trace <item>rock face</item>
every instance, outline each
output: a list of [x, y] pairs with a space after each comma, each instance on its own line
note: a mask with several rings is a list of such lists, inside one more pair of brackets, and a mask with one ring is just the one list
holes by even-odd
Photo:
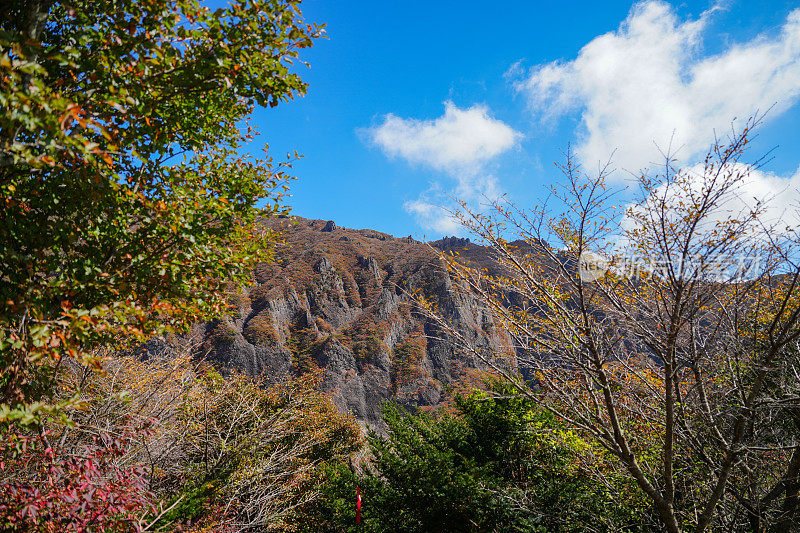
[[[431, 248], [408, 237], [400, 239], [372, 230], [350, 230], [330, 222], [293, 217], [264, 222], [281, 233], [285, 242], [276, 250], [274, 262], [256, 267], [255, 285], [235, 298], [238, 314], [204, 325], [199, 354], [224, 369], [232, 369], [278, 381], [300, 373], [322, 369], [322, 389], [332, 392], [337, 405], [370, 425], [378, 425], [383, 401], [393, 398], [410, 408], [433, 406], [441, 402], [448, 387], [470, 375], [472, 370], [486, 370], [483, 359], [460, 351], [453, 342], [440, 335], [435, 323], [420, 313], [411, 295], [417, 290], [437, 305], [462, 333], [483, 348], [486, 357], [498, 357], [509, 341], [493, 326], [491, 317], [479, 308], [472, 297], [453, 290], [453, 282]], [[445, 250], [468, 246], [478, 260], [486, 260], [486, 249], [462, 239], [449, 238], [434, 244]]]

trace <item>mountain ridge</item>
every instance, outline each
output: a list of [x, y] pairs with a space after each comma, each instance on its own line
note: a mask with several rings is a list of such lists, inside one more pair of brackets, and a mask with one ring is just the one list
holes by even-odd
[[[489, 368], [484, 359], [461, 352], [452, 340], [440, 337], [437, 324], [419, 311], [411, 294], [418, 292], [437, 302], [439, 310], [460, 332], [483, 349], [485, 357], [500, 357], [509, 344], [506, 336], [495, 328], [491, 317], [468, 292], [456, 291], [436, 249], [447, 252], [456, 250], [483, 263], [491, 260], [486, 248], [459, 237], [447, 237], [426, 245], [409, 237], [398, 238], [374, 230], [341, 228], [332, 221], [285, 217], [261, 221], [264, 226], [281, 234], [272, 262], [259, 264], [254, 271], [254, 284], [231, 299], [236, 311], [227, 317], [204, 324], [198, 332], [202, 340], [196, 352], [224, 370], [235, 370], [276, 382], [319, 368], [322, 373], [321, 388], [331, 393], [338, 408], [373, 426], [380, 424], [381, 405], [390, 398], [410, 409], [434, 407], [447, 399], [447, 389]], [[514, 365], [513, 358], [502, 363]]]

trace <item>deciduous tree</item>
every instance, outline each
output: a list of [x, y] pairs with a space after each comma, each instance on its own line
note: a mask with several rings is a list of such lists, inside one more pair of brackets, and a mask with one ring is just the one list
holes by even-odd
[[47, 396], [56, 370], [65, 358], [99, 366], [97, 347], [113, 347], [166, 330], [175, 330], [224, 310], [227, 285], [248, 279], [253, 263], [268, 256], [270, 235], [252, 225], [257, 217], [279, 211], [287, 176], [285, 165], [239, 155], [237, 149], [252, 135], [244, 121], [255, 105], [274, 106], [306, 91], [306, 85], [292, 67], [301, 49], [310, 46], [323, 30], [303, 21], [298, 0], [234, 0], [227, 6], [213, 11], [194, 0], [9, 0], [0, 6], [0, 335], [0, 421], [33, 422], [39, 414], [52, 410]]
[[[796, 425], [800, 386], [797, 370], [800, 329], [800, 265], [797, 261], [797, 228], [769, 227], [761, 202], [745, 207], [735, 196], [756, 165], [744, 163], [743, 156], [756, 120], [714, 145], [701, 166], [677, 169], [669, 156], [660, 175], [640, 175], [638, 199], [626, 210], [616, 208], [605, 170], [590, 177], [569, 156], [561, 169], [567, 181], [554, 189], [554, 202], [560, 206], [526, 210], [498, 200], [489, 215], [463, 210], [455, 215], [491, 248], [503, 275], [492, 276], [450, 256], [443, 257], [462, 289], [474, 291], [513, 340], [508, 352], [527, 371], [527, 383], [507, 373], [518, 393], [539, 400], [578, 432], [610, 451], [657, 511], [665, 531], [724, 529], [787, 531], [798, 519], [798, 446]], [[447, 334], [458, 336], [458, 331], [438, 319]], [[481, 353], [462, 338], [463, 348]]]

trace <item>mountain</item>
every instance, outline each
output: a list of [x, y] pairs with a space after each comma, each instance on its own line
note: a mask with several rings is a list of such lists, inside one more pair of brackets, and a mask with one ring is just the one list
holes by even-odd
[[[379, 424], [382, 402], [392, 398], [411, 409], [437, 405], [446, 398], [447, 388], [487, 368], [480, 358], [460, 351], [451, 340], [443, 338], [434, 322], [420, 313], [411, 295], [418, 291], [439, 306], [440, 312], [455, 324], [460, 333], [484, 348], [487, 357], [496, 357], [509, 342], [493, 325], [491, 317], [478, 306], [474, 296], [453, 290], [453, 283], [435, 249], [410, 237], [398, 238], [368, 229], [357, 230], [338, 227], [331, 221], [286, 217], [264, 221], [265, 226], [280, 232], [282, 242], [278, 245], [273, 262], [261, 264], [255, 269], [254, 285], [233, 298], [235, 311], [231, 316], [205, 324], [200, 332], [202, 341], [198, 354], [225, 370], [235, 369], [250, 375], [261, 375], [273, 382], [318, 368], [322, 370], [322, 388], [331, 392], [338, 407], [370, 425]], [[458, 251], [461, 256], [483, 266], [492, 264], [487, 248], [451, 236], [430, 244], [444, 251]]]

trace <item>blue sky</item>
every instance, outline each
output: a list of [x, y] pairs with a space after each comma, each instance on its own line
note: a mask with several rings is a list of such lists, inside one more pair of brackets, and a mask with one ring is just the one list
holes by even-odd
[[297, 69], [310, 85], [307, 96], [271, 109], [257, 109], [252, 121], [261, 134], [249, 148], [256, 154], [267, 141], [275, 158], [295, 149], [305, 156], [294, 167], [291, 204], [295, 215], [335, 220], [340, 226], [375, 229], [396, 235], [433, 238], [458, 232], [439, 208], [458, 196], [477, 206], [483, 196], [504, 195], [525, 206], [545, 198], [548, 186], [561, 179], [554, 165], [569, 142], [588, 169], [615, 151], [616, 183], [623, 187], [632, 172], [657, 159], [652, 142], [666, 143], [674, 132], [682, 163], [693, 164], [707, 147], [713, 132], [729, 128], [731, 120], [775, 104], [752, 147], [753, 157], [777, 146], [772, 162], [754, 178], [753, 192], [780, 194], [783, 209], [795, 201], [800, 182], [800, 13], [798, 1], [658, 2], [366, 2], [307, 0], [302, 7], [307, 20], [327, 23], [327, 37], [303, 55], [311, 66]]

